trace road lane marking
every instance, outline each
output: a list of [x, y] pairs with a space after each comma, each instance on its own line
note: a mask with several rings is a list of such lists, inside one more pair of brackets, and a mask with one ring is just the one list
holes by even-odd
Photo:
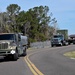
[[[40, 71], [39, 71], [37, 67], [29, 60], [29, 57], [34, 54], [42, 51], [48, 51], [46, 50], [42, 50], [40, 51], [34, 52], [29, 54], [25, 57], [24, 58], [24, 59], [26, 62], [31, 71], [34, 75], [45, 75]], [[54, 49], [53, 47], [52, 50]], [[48, 48], [48, 50], [49, 50], [49, 49]]]
[[27, 60], [25, 56], [25, 60], [32, 73], [35, 75], [38, 75], [32, 68], [28, 61]]
[[29, 59], [29, 58], [32, 54], [37, 53], [35, 52], [33, 53], [32, 53], [28, 55], [25, 57], [24, 58], [27, 64], [31, 71], [34, 75], [45, 75], [39, 70], [38, 69]]

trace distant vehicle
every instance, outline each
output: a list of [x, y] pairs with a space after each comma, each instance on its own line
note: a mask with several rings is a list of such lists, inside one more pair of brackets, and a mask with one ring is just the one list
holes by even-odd
[[72, 43], [75, 44], [75, 34], [71, 34], [73, 35], [70, 35], [68, 41], [70, 45]]
[[68, 42], [69, 46], [72, 42], [74, 45], [75, 38], [75, 34], [69, 35], [68, 34], [68, 30], [64, 29], [66, 30], [57, 30], [57, 33], [63, 35], [64, 36], [64, 40]]
[[62, 46], [62, 43], [60, 38], [53, 38], [51, 41], [51, 45], [52, 47], [55, 46]]
[[60, 34], [55, 34], [57, 35], [53, 35], [53, 37], [51, 41], [51, 44], [52, 48], [55, 44], [56, 47], [58, 45], [63, 46], [64, 45], [68, 45], [68, 42], [64, 39], [64, 35]]
[[10, 57], [14, 60], [17, 60], [18, 59], [20, 55], [26, 55], [27, 44], [26, 46], [27, 43], [25, 43], [27, 40], [27, 36], [25, 39], [24, 36], [20, 35], [22, 34], [14, 33], [3, 33], [1, 34], [0, 35], [0, 56], [3, 56]]

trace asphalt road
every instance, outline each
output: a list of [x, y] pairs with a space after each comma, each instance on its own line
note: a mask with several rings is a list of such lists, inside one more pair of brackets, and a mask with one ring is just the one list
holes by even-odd
[[68, 45], [70, 46], [56, 47], [50, 48], [40, 49], [40, 51], [33, 54], [28, 58], [33, 62], [33, 65], [34, 63], [36, 67], [45, 75], [75, 75], [75, 60], [71, 59], [68, 57], [66, 57], [63, 55], [65, 52], [75, 50], [75, 45]]
[[33, 66], [30, 67], [28, 66], [30, 62], [28, 63], [26, 63], [25, 58], [26, 57], [19, 57], [21, 58], [16, 61], [6, 60], [1, 57], [0, 58], [0, 75], [44, 75], [42, 74], [47, 75], [75, 75], [75, 60], [71, 59], [68, 57], [66, 57], [63, 55], [65, 52], [75, 50], [75, 45], [71, 45], [67, 46], [59, 47], [48, 48], [44, 48], [40, 49], [42, 48], [38, 49], [28, 50], [28, 56], [30, 53], [30, 56], [26, 59], [30, 58], [29, 59], [32, 63], [31, 62], [32, 66], [34, 64], [38, 70], [36, 71], [39, 72], [39, 71], [43, 73], [44, 74], [39, 73], [41, 74], [33, 74], [31, 70], [33, 69], [29, 69]]
[[0, 57], [0, 75], [33, 75], [25, 61], [23, 57], [19, 57], [21, 58], [16, 61], [14, 61], [7, 59], [2, 58], [4, 57]]

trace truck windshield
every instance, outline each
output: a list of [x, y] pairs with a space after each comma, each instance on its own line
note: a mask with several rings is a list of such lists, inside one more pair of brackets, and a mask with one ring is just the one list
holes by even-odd
[[0, 35], [0, 40], [14, 40], [15, 37], [14, 34], [4, 34]]
[[64, 36], [62, 35], [54, 35], [54, 38], [61, 38], [59, 39], [64, 40]]

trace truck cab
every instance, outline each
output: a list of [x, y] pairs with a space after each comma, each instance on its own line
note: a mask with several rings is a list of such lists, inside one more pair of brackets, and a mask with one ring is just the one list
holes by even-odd
[[27, 51], [24, 51], [21, 39], [21, 35], [17, 33], [3, 33], [1, 34], [0, 35], [0, 56], [6, 56], [7, 58], [7, 56], [12, 58], [13, 60], [17, 60], [19, 57], [21, 55], [25, 52]]
[[60, 38], [53, 38], [51, 41], [51, 45], [52, 47], [55, 46], [62, 46], [62, 43]]
[[[63, 46], [64, 45], [68, 45], [68, 42], [64, 39], [64, 35], [60, 34], [55, 34], [57, 35], [53, 35], [53, 37], [51, 41], [51, 44], [52, 48], [55, 44], [55, 46], [58, 45]], [[55, 42], [55, 40], [56, 40], [56, 41]]]

